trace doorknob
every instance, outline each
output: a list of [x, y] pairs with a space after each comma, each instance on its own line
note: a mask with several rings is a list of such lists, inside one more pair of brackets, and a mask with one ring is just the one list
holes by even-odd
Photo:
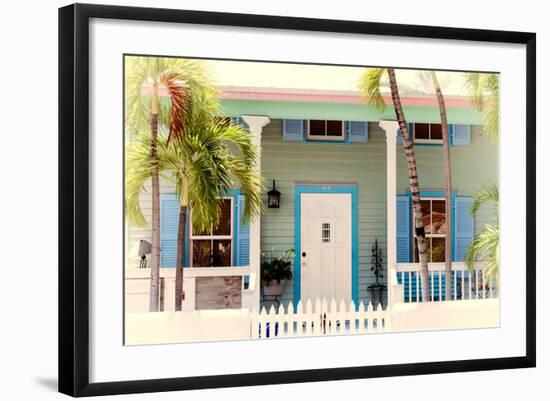
[[302, 257], [306, 257], [306, 252], [302, 252]]

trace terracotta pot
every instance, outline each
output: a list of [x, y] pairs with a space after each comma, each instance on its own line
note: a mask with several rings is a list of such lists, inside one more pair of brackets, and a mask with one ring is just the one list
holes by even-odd
[[277, 283], [277, 280], [272, 280], [268, 286], [264, 286], [263, 288], [264, 296], [269, 296], [278, 297], [282, 295], [284, 283], [284, 279]]

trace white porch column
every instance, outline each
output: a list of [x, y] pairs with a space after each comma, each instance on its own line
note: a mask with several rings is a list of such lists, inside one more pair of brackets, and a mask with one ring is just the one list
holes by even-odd
[[[250, 285], [254, 287], [250, 305], [252, 305], [252, 309], [255, 309], [259, 311], [260, 301], [260, 273], [261, 241], [260, 217], [258, 217], [250, 223], [250, 262], [251, 280]], [[254, 145], [261, 149], [261, 137], [263, 129], [270, 121], [269, 116], [263, 116], [243, 115], [242, 118], [244, 122], [248, 125], [250, 133], [252, 134], [252, 140]], [[261, 152], [259, 152], [255, 165], [255, 169], [261, 174]]]
[[396, 253], [397, 251], [396, 232], [396, 137], [399, 126], [396, 121], [380, 121], [379, 126], [386, 132], [386, 156], [387, 196], [387, 258], [388, 280], [387, 284], [388, 308], [391, 308], [394, 302], [394, 292], [394, 287], [397, 286], [397, 258]]

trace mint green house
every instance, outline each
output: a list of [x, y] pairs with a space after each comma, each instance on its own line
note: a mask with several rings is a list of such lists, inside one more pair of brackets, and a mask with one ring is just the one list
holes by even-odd
[[[366, 105], [356, 88], [357, 77], [365, 69], [346, 67], [344, 78], [339, 79], [334, 67], [290, 66], [283, 78], [273, 77], [270, 64], [265, 71], [251, 63], [240, 63], [240, 82], [221, 67], [222, 62], [209, 62], [220, 81], [222, 109], [233, 121], [246, 127], [262, 150], [258, 165], [266, 186], [264, 214], [257, 220], [243, 226], [239, 218], [243, 200], [238, 187], [225, 198], [221, 225], [208, 233], [193, 233], [190, 225], [186, 229], [184, 284], [184, 310], [246, 308], [252, 310], [280, 302], [284, 305], [318, 299], [339, 300], [387, 305], [395, 300], [414, 302], [419, 300], [419, 269], [415, 247], [406, 161], [390, 99], [386, 112], [381, 113]], [[445, 283], [443, 279], [445, 237], [451, 233], [453, 246], [453, 279], [451, 285], [454, 300], [478, 297], [476, 284], [484, 278], [467, 270], [462, 262], [467, 246], [493, 217], [491, 210], [483, 209], [473, 218], [470, 214], [472, 195], [487, 180], [498, 180], [499, 150], [481, 132], [481, 116], [472, 108], [465, 94], [446, 95], [450, 135], [453, 188], [452, 205], [445, 205], [441, 128], [435, 96], [416, 92], [403, 84], [402, 96], [406, 117], [413, 135], [429, 250], [432, 291], [436, 300], [443, 296]], [[161, 274], [165, 279], [165, 290], [168, 294], [173, 286], [178, 205], [173, 188], [165, 181], [161, 189]], [[260, 287], [260, 264], [263, 259], [281, 255], [288, 249], [296, 250], [292, 261], [293, 279], [285, 281], [281, 296], [266, 297]], [[372, 250], [375, 240], [383, 253], [383, 270], [378, 282], [372, 269]], [[127, 254], [126, 278], [146, 276], [138, 267], [137, 255]], [[140, 240], [149, 238], [149, 231], [127, 227], [127, 249]], [[267, 193], [274, 185], [280, 196], [278, 207], [267, 207]], [[453, 221], [445, 222], [446, 207], [453, 209]], [[172, 308], [171, 295], [167, 295], [166, 310]], [[461, 92], [449, 84], [449, 92]], [[144, 200], [145, 215], [151, 215]]]

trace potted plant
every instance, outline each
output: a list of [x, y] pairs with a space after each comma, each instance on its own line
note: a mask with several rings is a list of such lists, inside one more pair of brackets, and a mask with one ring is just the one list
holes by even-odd
[[285, 280], [290, 280], [293, 276], [291, 268], [291, 260], [295, 254], [294, 249], [288, 249], [280, 257], [273, 257], [263, 260], [261, 264], [261, 285], [265, 296], [276, 297], [280, 297], [282, 293]]

